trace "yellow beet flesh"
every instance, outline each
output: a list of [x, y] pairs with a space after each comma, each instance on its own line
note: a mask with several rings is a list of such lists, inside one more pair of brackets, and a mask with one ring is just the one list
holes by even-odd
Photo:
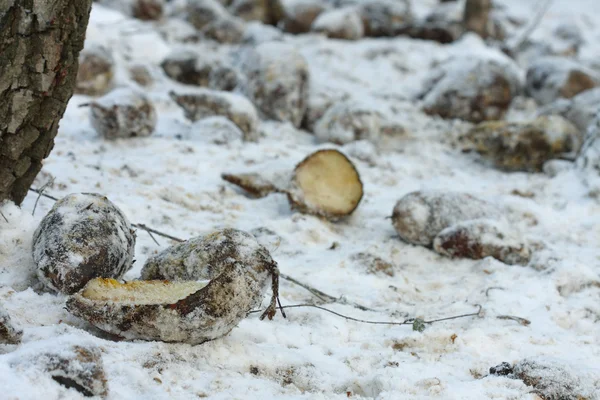
[[137, 305], [160, 304], [173, 304], [185, 298], [206, 286], [208, 282], [199, 282], [193, 281], [177, 282], [161, 281], [157, 280], [151, 281], [134, 281], [123, 284], [113, 279], [97, 278], [88, 282], [81, 294], [85, 298], [96, 301], [110, 301], [116, 303], [133, 304]]
[[358, 205], [363, 195], [363, 187], [358, 173], [349, 159], [337, 150], [323, 150], [312, 154], [297, 166], [295, 172], [295, 182], [303, 195], [303, 201], [307, 207], [313, 208], [323, 215], [343, 216], [351, 213]]

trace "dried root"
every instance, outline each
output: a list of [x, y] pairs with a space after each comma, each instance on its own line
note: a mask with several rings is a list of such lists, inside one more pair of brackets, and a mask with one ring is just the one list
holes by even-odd
[[490, 121], [480, 123], [465, 134], [462, 139], [466, 142], [466, 149], [471, 147], [485, 159], [491, 162], [497, 168], [509, 171], [541, 171], [545, 162], [572, 153], [576, 154], [581, 147], [583, 138], [578, 129], [570, 122], [562, 117], [553, 115], [539, 117], [531, 121], [523, 122]]
[[234, 184], [240, 187], [250, 194], [253, 198], [262, 198], [272, 193], [281, 191], [272, 183], [257, 173], [247, 173], [233, 174], [225, 173], [221, 175], [223, 180]]

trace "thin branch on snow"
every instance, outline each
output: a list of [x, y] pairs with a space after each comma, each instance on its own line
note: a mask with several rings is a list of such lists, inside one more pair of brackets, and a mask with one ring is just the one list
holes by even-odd
[[[361, 323], [383, 325], [413, 325], [417, 318], [410, 318], [401, 322], [391, 321], [377, 321], [367, 320], [351, 317], [334, 311], [318, 305], [306, 303], [308, 304], [300, 304], [283, 306], [282, 309], [291, 308], [300, 308], [304, 307], [315, 308], [327, 312], [345, 319]], [[427, 324], [432, 324], [438, 322], [463, 318], [481, 315], [480, 314], [482, 310], [482, 305], [476, 304], [478, 308], [477, 312], [430, 320], [422, 320], [422, 323]], [[263, 310], [253, 310], [248, 313], [257, 313]]]
[[324, 302], [331, 303], [333, 302], [352, 306], [361, 310], [366, 311], [374, 311], [374, 310], [364, 306], [357, 303], [347, 301], [343, 298], [337, 298], [321, 291], [292, 277], [285, 274], [280, 273], [280, 277], [301, 287], [307, 290], [312, 294]]
[[7, 223], [9, 223], [9, 221], [4, 214], [0, 211], [0, 217], [1, 215], [6, 222]]
[[38, 189], [38, 196], [36, 199], [32, 212], [32, 216], [34, 215], [40, 198], [41, 198], [47, 188], [54, 183], [55, 178], [51, 177], [43, 186]]
[[58, 198], [55, 197], [47, 194], [45, 193], [40, 189], [31, 188], [28, 190], [38, 194], [42, 197], [43, 197], [56, 201], [58, 201]]
[[133, 223], [131, 226], [146, 231], [153, 240], [157, 245], [161, 244], [154, 238], [153, 234], [175, 241], [180, 242], [184, 242], [184, 240], [161, 232], [149, 227], [144, 224], [138, 224]]

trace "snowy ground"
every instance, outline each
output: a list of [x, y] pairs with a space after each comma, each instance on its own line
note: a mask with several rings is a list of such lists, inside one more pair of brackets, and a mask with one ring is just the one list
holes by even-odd
[[[447, 46], [400, 37], [344, 42], [307, 35], [285, 38], [296, 45], [309, 62], [313, 87], [325, 93], [362, 100], [389, 110], [407, 130], [370, 153], [370, 163], [353, 158], [365, 185], [365, 198], [351, 218], [335, 224], [291, 211], [283, 194], [252, 201], [220, 179], [221, 172], [294, 164], [319, 147], [311, 135], [285, 124], [263, 121], [260, 127], [263, 137], [256, 143], [209, 144], [197, 138], [179, 139], [189, 124], [167, 95], [173, 83], [160, 76], [149, 94], [157, 106], [159, 122], [154, 136], [109, 142], [97, 136], [89, 124], [86, 96], [74, 96], [61, 123], [55, 147], [36, 183], [38, 187], [54, 176], [54, 184], [46, 192], [59, 197], [74, 192], [101, 192], [121, 208], [130, 220], [185, 239], [224, 226], [250, 230], [264, 226], [277, 234], [265, 238], [281, 271], [326, 292], [375, 309], [367, 312], [342, 304], [327, 304], [328, 308], [357, 318], [386, 321], [417, 317], [428, 320], [477, 311], [476, 303], [483, 307], [480, 316], [435, 323], [421, 333], [406, 326], [368, 325], [346, 320], [315, 309], [288, 309], [288, 318], [261, 322], [254, 313], [224, 338], [197, 346], [151, 342], [116, 342], [101, 338], [98, 332], [63, 309], [66, 296], [35, 292], [30, 286], [35, 270], [30, 250], [32, 233], [53, 202], [42, 197], [32, 217], [36, 194], [30, 194], [20, 208], [7, 203], [0, 209], [9, 222], [0, 219], [0, 301], [24, 332], [22, 345], [0, 347], [0, 397], [10, 399], [72, 399], [81, 397], [74, 389], [66, 389], [38, 370], [30, 359], [39, 353], [72, 345], [94, 345], [101, 349], [111, 399], [271, 398], [492, 399], [534, 399], [523, 381], [488, 375], [489, 368], [507, 360], [511, 363], [530, 356], [549, 355], [600, 381], [600, 247], [600, 205], [575, 171], [569, 170], [553, 178], [543, 174], [503, 173], [452, 147], [453, 138], [470, 125], [426, 116], [410, 97], [420, 90], [422, 79], [433, 63], [456, 51], [484, 45], [473, 35]], [[399, 197], [418, 189], [462, 190], [505, 205], [528, 240], [540, 246], [529, 266], [509, 266], [494, 260], [452, 260], [401, 241], [387, 218]], [[172, 48], [149, 24], [133, 20], [106, 8], [94, 6], [87, 42], [108, 45], [116, 51], [118, 65], [140, 62], [160, 73], [159, 64]], [[532, 37], [543, 38], [560, 22], [574, 22], [582, 28], [587, 42], [580, 55], [592, 65], [600, 54], [600, 2], [593, 0], [557, 0]], [[160, 247], [144, 231], [138, 231], [136, 263], [125, 279], [136, 279], [146, 258], [173, 243], [159, 237]], [[371, 271], [351, 256], [367, 252], [393, 263], [393, 276]], [[307, 290], [283, 280], [280, 297], [285, 305], [315, 300]], [[530, 19], [535, 1], [504, 0], [507, 9], [518, 18]], [[437, 1], [417, 1], [417, 13], [423, 13]], [[524, 317], [532, 323], [526, 326], [499, 315]], [[119, 83], [132, 85], [122, 68], [115, 77]], [[353, 145], [341, 148], [352, 156]]]

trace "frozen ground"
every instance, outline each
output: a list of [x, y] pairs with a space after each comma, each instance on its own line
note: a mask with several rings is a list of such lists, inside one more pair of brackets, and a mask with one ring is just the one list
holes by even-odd
[[[65, 296], [38, 293], [29, 287], [35, 270], [30, 249], [33, 232], [53, 202], [42, 197], [32, 217], [36, 197], [32, 192], [20, 208], [7, 203], [0, 209], [9, 223], [0, 218], [0, 301], [24, 333], [22, 345], [0, 347], [0, 395], [3, 399], [75, 399], [81, 394], [60, 385], [36, 368], [35, 355], [76, 345], [93, 345], [101, 349], [111, 399], [186, 399], [208, 397], [218, 399], [315, 399], [350, 398], [411, 399], [535, 399], [523, 381], [488, 375], [489, 368], [505, 361], [512, 363], [530, 356], [552, 356], [588, 378], [588, 386], [600, 383], [600, 204], [575, 170], [568, 170], [553, 178], [544, 174], [502, 173], [453, 147], [453, 139], [470, 125], [426, 116], [411, 99], [431, 65], [452, 53], [484, 46], [477, 37], [469, 36], [449, 46], [400, 37], [344, 42], [311, 35], [285, 37], [308, 59], [314, 89], [337, 98], [347, 95], [389, 112], [406, 130], [405, 134], [387, 138], [379, 150], [367, 151], [367, 157], [354, 158], [365, 186], [365, 198], [350, 219], [335, 223], [291, 212], [284, 194], [251, 200], [220, 179], [221, 172], [292, 165], [319, 147], [312, 136], [289, 125], [263, 121], [259, 127], [263, 135], [257, 143], [208, 144], [200, 138], [186, 137], [189, 124], [167, 94], [174, 84], [160, 74], [159, 64], [172, 48], [150, 25], [94, 5], [87, 42], [112, 46], [119, 66], [117, 82], [132, 85], [123, 68], [130, 63], [150, 65], [159, 77], [149, 93], [158, 110], [158, 128], [153, 136], [108, 142], [97, 136], [89, 124], [86, 96], [74, 96], [62, 121], [54, 149], [36, 183], [38, 187], [54, 176], [55, 182], [46, 192], [59, 197], [74, 192], [103, 192], [132, 220], [185, 239], [222, 226], [250, 230], [264, 226], [276, 234], [264, 238], [281, 271], [328, 293], [364, 305], [377, 311], [363, 311], [343, 304], [328, 304], [329, 309], [361, 319], [399, 321], [412, 317], [433, 319], [482, 310], [480, 316], [431, 324], [421, 334], [406, 326], [366, 325], [312, 309], [289, 309], [287, 318], [261, 322], [254, 313], [223, 339], [196, 346], [155, 342], [112, 342], [64, 309]], [[399, 197], [418, 189], [463, 190], [509, 207], [512, 219], [528, 240], [539, 248], [529, 267], [511, 266], [492, 260], [452, 260], [401, 241], [387, 218]], [[559, 23], [573, 22], [582, 28], [586, 41], [580, 56], [594, 68], [600, 55], [600, 2], [593, 0], [556, 0], [532, 37], [543, 38]], [[144, 231], [138, 231], [135, 266], [124, 278], [136, 279], [146, 258], [172, 243], [160, 237], [158, 246]], [[285, 305], [315, 300], [308, 291], [283, 280], [280, 297]], [[392, 263], [392, 275], [375, 273], [352, 256], [368, 252]], [[501, 1], [515, 18], [530, 19], [536, 1], [508, 0]], [[437, 1], [415, 1], [417, 12], [422, 14]], [[500, 315], [518, 316], [532, 322], [526, 326]], [[360, 146], [347, 146], [341, 148], [352, 156]]]

